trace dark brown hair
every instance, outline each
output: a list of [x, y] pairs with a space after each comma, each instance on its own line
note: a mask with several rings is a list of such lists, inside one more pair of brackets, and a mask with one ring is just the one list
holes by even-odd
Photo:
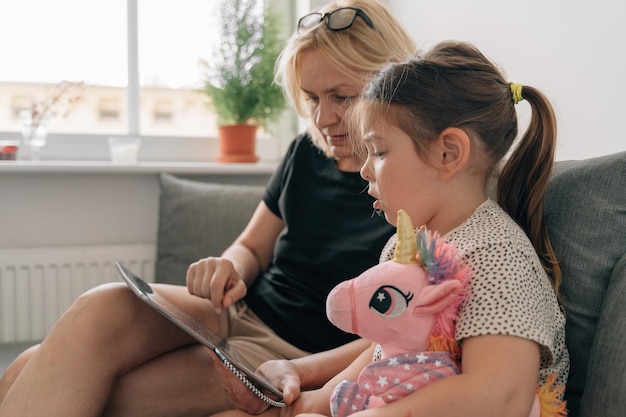
[[[370, 124], [382, 119], [398, 127], [413, 138], [418, 154], [426, 159], [428, 146], [445, 128], [454, 127], [464, 130], [482, 150], [484, 163], [482, 175], [486, 184], [490, 176], [512, 147], [518, 132], [517, 116], [510, 86], [500, 71], [477, 49], [471, 44], [447, 41], [439, 44], [423, 55], [412, 58], [402, 63], [389, 64], [372, 79], [352, 117]], [[539, 256], [557, 294], [561, 279], [561, 272], [547, 232], [543, 217], [545, 192], [551, 172], [556, 144], [556, 120], [550, 103], [537, 89], [523, 85], [522, 96], [531, 106], [532, 114], [529, 126], [499, 172], [497, 202], [526, 232]]]

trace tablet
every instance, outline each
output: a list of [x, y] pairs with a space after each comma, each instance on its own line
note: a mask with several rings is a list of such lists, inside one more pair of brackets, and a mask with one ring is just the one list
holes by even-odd
[[254, 368], [234, 350], [230, 348], [225, 340], [171, 302], [148, 283], [139, 277], [119, 262], [115, 262], [116, 267], [122, 278], [133, 292], [143, 301], [177, 326], [193, 337], [199, 342], [212, 350], [221, 361], [254, 393], [269, 404], [276, 407], [286, 406], [282, 400], [282, 392], [274, 386], [264, 377], [254, 372]]

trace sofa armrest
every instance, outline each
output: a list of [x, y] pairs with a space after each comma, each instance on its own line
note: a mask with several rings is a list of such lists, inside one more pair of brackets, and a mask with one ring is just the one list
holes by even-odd
[[[607, 340], [599, 334], [607, 330], [617, 334], [626, 330], [617, 328], [626, 313], [624, 306], [609, 309], [605, 304], [613, 295], [612, 274], [626, 247], [626, 151], [600, 157], [558, 163], [551, 178], [545, 200], [545, 218], [551, 240], [563, 271], [562, 302], [566, 312], [566, 342], [570, 355], [571, 365], [566, 394], [571, 417], [590, 417], [622, 415], [624, 409], [612, 405], [625, 400], [623, 395], [606, 402], [588, 396], [587, 392], [605, 388], [606, 375], [602, 375], [599, 370], [591, 368], [603, 362], [603, 357], [593, 358], [592, 345], [598, 353], [607, 347], [598, 339]], [[580, 398], [585, 398], [596, 412], [591, 414], [579, 408]], [[615, 381], [617, 391], [626, 392], [626, 375], [622, 374], [620, 379]], [[619, 316], [601, 319], [601, 315], [614, 314]]]
[[157, 241], [157, 257], [155, 275], [156, 282], [184, 285], [187, 269], [190, 264], [204, 257], [220, 255], [243, 230], [262, 198], [265, 187], [261, 186], [221, 184], [184, 179], [162, 172], [159, 176], [160, 191], [158, 232]]
[[626, 310], [624, 303], [626, 296], [626, 253], [613, 269], [600, 317], [598, 321], [590, 354], [586, 386], [580, 404], [580, 416], [622, 417], [626, 409]]

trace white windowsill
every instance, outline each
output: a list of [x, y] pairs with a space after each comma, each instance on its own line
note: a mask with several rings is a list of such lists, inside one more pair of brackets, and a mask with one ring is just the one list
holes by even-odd
[[131, 173], [147, 174], [163, 172], [178, 174], [209, 174], [232, 175], [270, 174], [275, 170], [278, 163], [274, 162], [242, 163], [191, 162], [140, 162], [134, 165], [115, 164], [107, 161], [34, 161], [18, 160], [16, 161], [0, 161], [0, 173], [48, 173], [52, 174], [81, 173], [122, 173], [127, 174]]

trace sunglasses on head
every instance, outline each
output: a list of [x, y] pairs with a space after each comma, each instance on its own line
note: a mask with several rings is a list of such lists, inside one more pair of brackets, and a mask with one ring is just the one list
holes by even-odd
[[327, 13], [320, 13], [316, 12], [308, 14], [299, 19], [297, 28], [297, 32], [301, 33], [315, 26], [325, 20], [326, 27], [332, 31], [340, 31], [350, 28], [354, 23], [357, 17], [361, 17], [369, 27], [374, 28], [374, 26], [371, 20], [363, 10], [351, 7], [343, 7]]

